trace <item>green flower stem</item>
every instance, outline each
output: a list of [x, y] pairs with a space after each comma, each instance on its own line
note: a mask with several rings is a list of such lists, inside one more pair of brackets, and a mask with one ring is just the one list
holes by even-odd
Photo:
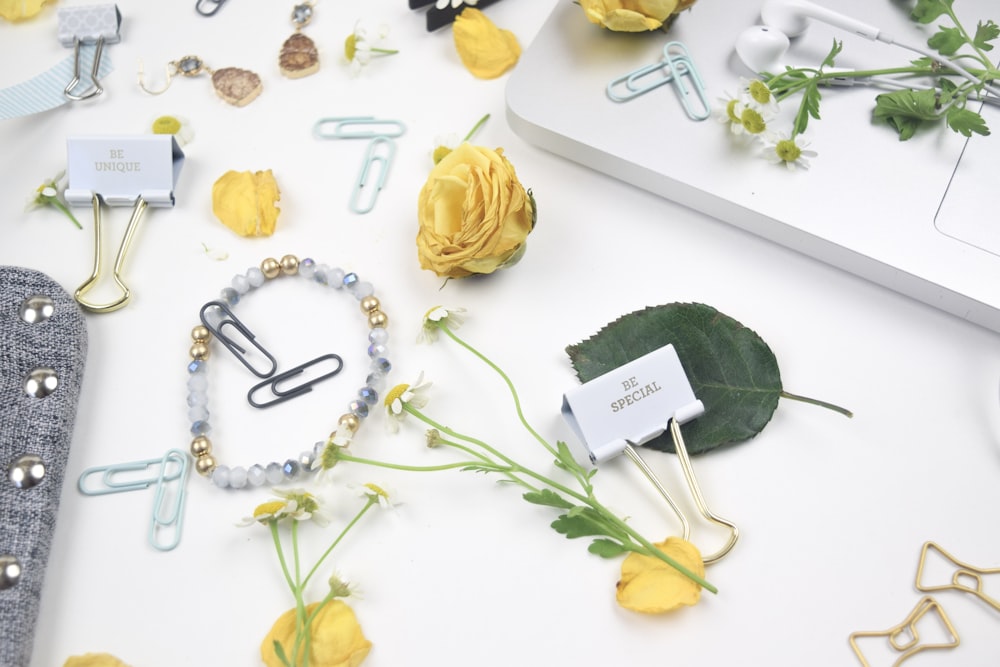
[[64, 205], [59, 201], [53, 198], [50, 203], [70, 219], [78, 229], [82, 230], [83, 228], [81, 224], [75, 217], [71, 211]]
[[281, 568], [283, 574], [289, 587], [294, 595], [296, 592], [296, 585], [293, 580], [285, 558], [281, 543], [276, 519], [270, 519], [268, 523]]
[[950, 3], [941, 3], [945, 11], [968, 45], [978, 54], [980, 62], [984, 64], [990, 68], [992, 64], [987, 56], [975, 43], [955, 13]]
[[418, 472], [432, 472], [464, 468], [470, 465], [482, 465], [477, 462], [461, 462], [431, 466], [419, 466], [393, 463], [360, 457], [353, 456], [342, 451], [337, 453], [337, 461], [343, 461], [352, 462], [384, 468], [403, 471]]
[[[474, 457], [487, 464], [496, 464], [490, 459], [485, 455], [476, 451], [470, 447], [457, 442], [441, 438], [437, 441], [441, 444], [464, 452]], [[511, 481], [528, 490], [529, 491], [538, 492], [539, 488], [518, 477], [513, 472], [508, 470], [501, 473]]]
[[367, 502], [349, 523], [345, 526], [341, 532], [322, 555], [306, 576], [302, 583], [303, 589], [324, 561], [352, 528], [367, 512], [372, 506], [378, 502], [377, 497], [368, 496]]
[[399, 50], [371, 47], [370, 52], [383, 55], [390, 55], [399, 53]]
[[513, 399], [518, 418], [526, 430], [553, 455], [558, 457], [558, 452], [532, 428], [524, 416], [519, 396], [511, 380], [504, 371], [488, 358], [458, 336], [447, 326], [446, 319], [436, 322], [439, 329], [457, 343], [481, 360], [497, 373], [504, 381]]
[[849, 418], [853, 418], [853, 412], [843, 407], [820, 400], [802, 396], [783, 391], [780, 394], [781, 397], [806, 403], [829, 409], [839, 413]]
[[[662, 560], [685, 576], [712, 593], [717, 593], [718, 589], [703, 578], [668, 556], [613, 513], [596, 499], [588, 483], [586, 495], [579, 493], [529, 468], [522, 466], [484, 442], [469, 438], [469, 441], [480, 445], [503, 460], [507, 465], [506, 469], [497, 466], [496, 472], [504, 472], [511, 475], [524, 474], [577, 501], [592, 508], [621, 532], [625, 533], [642, 546], [644, 550], [631, 549]], [[449, 435], [455, 435], [451, 430], [437, 423], [409, 404], [404, 404], [404, 408], [411, 414], [440, 431]], [[368, 462], [387, 467], [397, 467], [393, 465], [370, 461]], [[448, 467], [468, 467], [468, 462]], [[546, 449], [554, 451], [546, 442]], [[446, 469], [442, 465], [435, 469]], [[421, 468], [426, 471], [431, 468]]]
[[308, 666], [310, 662], [311, 644], [311, 633], [309, 629], [317, 616], [324, 607], [335, 598], [332, 589], [316, 606], [312, 612], [306, 617], [302, 631], [297, 630], [295, 644], [293, 648], [293, 656], [297, 655], [301, 643], [302, 646], [302, 665]]
[[481, 118], [465, 136], [463, 139], [463, 142], [469, 141], [478, 131], [485, 123], [490, 117], [490, 114], [487, 113]]

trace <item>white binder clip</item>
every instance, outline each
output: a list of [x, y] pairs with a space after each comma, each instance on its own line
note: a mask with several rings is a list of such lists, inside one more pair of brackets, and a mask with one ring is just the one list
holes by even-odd
[[693, 469], [679, 426], [699, 416], [704, 412], [704, 405], [696, 398], [673, 346], [666, 345], [565, 393], [563, 398], [562, 413], [566, 421], [587, 448], [593, 463], [598, 464], [624, 453], [641, 471], [654, 486], [680, 520], [683, 539], [689, 539], [691, 530], [690, 523], [670, 494], [636, 449], [669, 430], [686, 482], [700, 514], [709, 522], [729, 528], [730, 537], [721, 550], [702, 558], [706, 564], [716, 562], [730, 552], [739, 538], [739, 529], [734, 523], [713, 513], [705, 501]]
[[[116, 4], [103, 5], [61, 7], [57, 10], [58, 22], [58, 39], [62, 45], [74, 48], [74, 75], [64, 90], [64, 96], [71, 100], [79, 101], [100, 95], [103, 91], [99, 78], [99, 73], [104, 45], [118, 43], [120, 39], [121, 14]], [[90, 73], [91, 86], [80, 93], [74, 92], [81, 80], [81, 46], [85, 44], [95, 44], [95, 50]]]

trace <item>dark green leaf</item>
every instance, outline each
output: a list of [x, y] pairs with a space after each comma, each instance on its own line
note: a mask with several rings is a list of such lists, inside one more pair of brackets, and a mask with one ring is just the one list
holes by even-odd
[[918, 0], [917, 4], [911, 12], [911, 18], [919, 23], [926, 24], [930, 23], [941, 15], [946, 13], [952, 4], [953, 0]]
[[988, 136], [990, 132], [983, 117], [977, 113], [963, 108], [953, 107], [949, 109], [946, 117], [948, 125], [955, 131], [966, 137], [970, 137], [974, 133], [984, 136]]
[[613, 558], [629, 551], [618, 542], [607, 539], [595, 539], [588, 548], [588, 551], [603, 558]]
[[906, 140], [912, 137], [916, 130], [923, 121], [937, 120], [940, 116], [939, 103], [939, 98], [934, 90], [901, 90], [882, 94], [876, 96], [876, 105], [873, 116], [890, 124], [899, 134], [900, 140]]
[[937, 51], [944, 56], [949, 56], [953, 55], [963, 46], [967, 43], [962, 31], [957, 28], [949, 28], [941, 27], [938, 32], [931, 36], [927, 41], [928, 46]]
[[[706, 305], [675, 303], [634, 312], [609, 324], [591, 338], [566, 348], [579, 379], [586, 382], [667, 344], [673, 344], [696, 397], [704, 403], [706, 413], [684, 426], [685, 443], [691, 453], [701, 453], [728, 443], [750, 439], [759, 433], [772, 417], [782, 391], [779, 369], [772, 351], [758, 335], [735, 320]], [[665, 451], [674, 450], [669, 436], [661, 436], [647, 445]]]
[[804, 133], [807, 128], [810, 117], [820, 120], [819, 106], [821, 99], [821, 94], [815, 81], [811, 81], [803, 90], [803, 96], [793, 124], [793, 134], [798, 135]]
[[570, 509], [575, 506], [560, 496], [560, 495], [549, 489], [543, 489], [537, 492], [531, 491], [524, 493], [522, 497], [528, 502], [535, 504], [553, 507], [561, 509]]

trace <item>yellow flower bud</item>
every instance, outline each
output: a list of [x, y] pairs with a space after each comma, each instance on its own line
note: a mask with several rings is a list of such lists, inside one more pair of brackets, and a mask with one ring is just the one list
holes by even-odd
[[[617, 601], [620, 606], [638, 612], [652, 614], [666, 613], [684, 605], [694, 605], [700, 600], [701, 587], [661, 559], [632, 552], [624, 560], [621, 567], [621, 577], [617, 585]], [[701, 555], [693, 544], [680, 538], [672, 537], [654, 545], [664, 553], [699, 576], [704, 578], [705, 570]]]
[[660, 29], [671, 15], [693, 4], [693, 0], [682, 2], [675, 0], [580, 0], [580, 4], [589, 21], [613, 31], [628, 32], [640, 32]]
[[476, 77], [482, 79], [495, 79], [515, 66], [521, 54], [521, 49], [516, 37], [509, 31], [500, 29], [478, 9], [467, 7], [455, 19], [453, 25], [453, 37], [456, 49], [465, 67]]
[[63, 667], [127, 667], [129, 666], [111, 654], [103, 653], [89, 653], [79, 656], [73, 656], [67, 659]]

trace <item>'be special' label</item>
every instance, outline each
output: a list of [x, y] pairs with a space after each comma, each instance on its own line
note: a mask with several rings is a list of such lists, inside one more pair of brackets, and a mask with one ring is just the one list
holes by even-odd
[[683, 424], [705, 412], [703, 404], [696, 398], [673, 346], [666, 345], [565, 393], [563, 398], [562, 413], [566, 421], [588, 449], [592, 462], [599, 463], [622, 453], [627, 445], [641, 445], [660, 435], [667, 429], [672, 418]]

